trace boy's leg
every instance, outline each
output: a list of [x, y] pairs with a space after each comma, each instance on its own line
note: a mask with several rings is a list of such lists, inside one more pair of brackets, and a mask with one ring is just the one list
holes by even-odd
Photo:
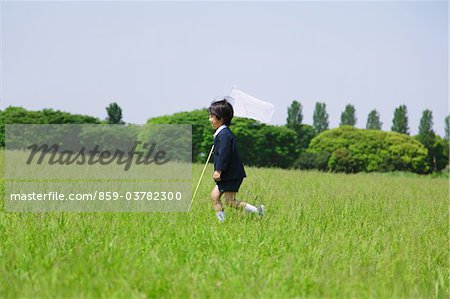
[[223, 193], [219, 191], [217, 184], [213, 189], [211, 193], [211, 197], [213, 205], [213, 207], [216, 213], [216, 216], [220, 222], [224, 221], [225, 220], [225, 216], [222, 205], [220, 199]]
[[243, 208], [245, 207], [247, 203], [240, 201], [236, 201], [236, 192], [224, 192], [225, 196], [225, 201], [228, 206], [233, 207], [239, 209], [239, 208]]
[[239, 209], [244, 209], [248, 212], [253, 213], [257, 213], [261, 215], [265, 214], [264, 213], [264, 206], [260, 206], [260, 208], [258, 208], [248, 203], [241, 201], [236, 201], [235, 196], [236, 196], [236, 192], [224, 192], [225, 196], [226, 204], [229, 206]]
[[217, 185], [213, 188], [213, 189], [210, 195], [211, 195], [211, 198], [213, 205], [214, 210], [217, 212], [223, 211], [223, 209], [222, 204], [220, 199], [223, 193], [220, 192]]

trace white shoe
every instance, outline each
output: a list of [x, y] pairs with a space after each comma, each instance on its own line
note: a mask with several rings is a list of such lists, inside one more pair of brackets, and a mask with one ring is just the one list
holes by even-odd
[[256, 208], [258, 209], [258, 213], [260, 216], [264, 216], [265, 214], [265, 207], [264, 205], [260, 205]]
[[225, 220], [225, 215], [223, 211], [219, 212], [216, 212], [216, 216], [219, 222], [224, 222]]

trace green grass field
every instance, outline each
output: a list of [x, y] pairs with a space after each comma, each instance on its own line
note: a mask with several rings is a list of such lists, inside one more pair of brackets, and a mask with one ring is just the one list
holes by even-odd
[[[248, 176], [241, 187], [240, 198], [255, 203], [265, 203], [268, 213], [263, 219], [228, 208], [226, 223], [217, 223], [208, 195], [213, 186], [209, 168], [190, 213], [0, 213], [0, 298], [243, 298], [449, 298], [449, 184], [447, 179], [414, 176], [410, 177], [369, 174], [348, 175], [273, 169], [246, 168]], [[201, 173], [201, 165], [194, 165], [193, 186]], [[0, 190], [4, 193], [4, 179]]]

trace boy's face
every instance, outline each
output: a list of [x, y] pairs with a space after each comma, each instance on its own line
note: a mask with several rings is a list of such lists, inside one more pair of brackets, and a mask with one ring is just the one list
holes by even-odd
[[218, 119], [215, 115], [210, 115], [209, 117], [209, 121], [214, 129], [216, 129], [220, 127], [223, 123], [223, 121]]

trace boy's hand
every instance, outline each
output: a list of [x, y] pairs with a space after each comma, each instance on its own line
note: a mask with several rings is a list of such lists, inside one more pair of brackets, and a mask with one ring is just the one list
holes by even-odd
[[221, 179], [221, 172], [223, 171], [219, 170], [215, 170], [213, 174], [213, 179], [216, 181], [220, 181]]

